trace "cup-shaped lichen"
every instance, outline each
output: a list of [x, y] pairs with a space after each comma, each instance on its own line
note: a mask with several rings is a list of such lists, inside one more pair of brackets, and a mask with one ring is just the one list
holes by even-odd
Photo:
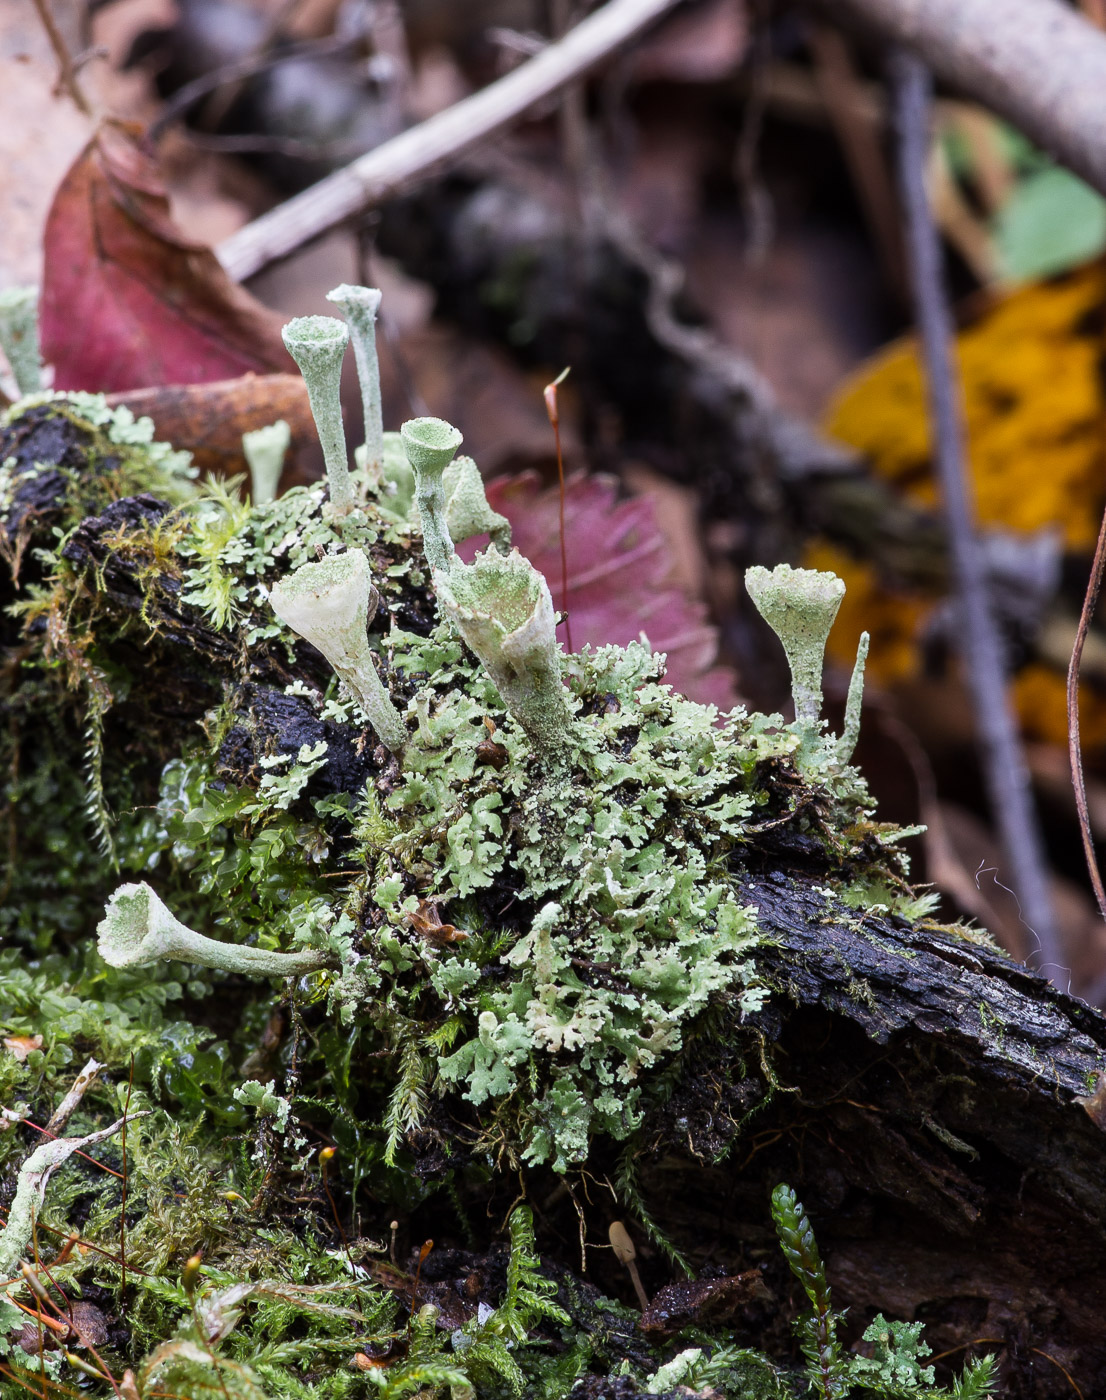
[[444, 420], [431, 417], [424, 417], [408, 421], [401, 430], [405, 450], [416, 479], [416, 499], [421, 519], [425, 556], [432, 570], [446, 570], [455, 555], [447, 521], [447, 506], [443, 482], [443, 473], [454, 457], [462, 441], [462, 433]]
[[100, 956], [112, 967], [120, 968], [135, 967], [170, 959], [252, 976], [298, 976], [330, 965], [330, 959], [318, 950], [284, 953], [225, 943], [194, 932], [176, 918], [146, 882], [120, 886], [111, 897], [97, 931]]
[[289, 425], [285, 420], [280, 419], [270, 425], [244, 433], [242, 437], [243, 450], [251, 475], [251, 500], [254, 505], [263, 504], [275, 498], [291, 437]]
[[407, 741], [407, 731], [376, 670], [366, 631], [379, 603], [379, 596], [371, 581], [367, 559], [358, 549], [302, 565], [270, 590], [270, 604], [280, 620], [320, 651], [357, 699], [380, 739], [392, 752], [399, 753]]
[[6, 289], [0, 293], [0, 346], [3, 350], [20, 393], [24, 395], [39, 392], [42, 388], [41, 365], [38, 325], [38, 305], [39, 291], [36, 285]]
[[376, 319], [382, 295], [378, 289], [348, 284], [343, 284], [327, 293], [327, 300], [338, 305], [349, 324], [362, 400], [365, 442], [364, 462], [371, 482], [380, 480], [383, 463], [383, 427], [380, 379], [376, 340]]
[[434, 572], [434, 582], [439, 604], [488, 671], [507, 708], [525, 730], [539, 756], [548, 763], [564, 762], [572, 748], [572, 720], [561, 678], [561, 657], [555, 634], [555, 616], [547, 581], [516, 549], [505, 555], [489, 549], [467, 566], [454, 555], [448, 569]]
[[492, 509], [487, 500], [483, 481], [476, 463], [471, 457], [461, 456], [450, 463], [443, 475], [443, 488], [446, 500], [446, 523], [451, 542], [455, 545], [467, 539], [487, 533], [494, 547], [501, 553], [508, 553], [511, 543], [511, 525], [506, 517]]
[[860, 636], [856, 659], [848, 690], [843, 731], [837, 745], [838, 762], [845, 764], [851, 760], [858, 741], [860, 728], [863, 694], [864, 671], [869, 648], [869, 634], [865, 631]]
[[342, 363], [350, 334], [345, 323], [333, 317], [309, 316], [294, 319], [284, 326], [282, 334], [286, 346], [302, 373], [323, 452], [332, 505], [339, 513], [347, 513], [354, 505], [353, 487], [349, 472], [341, 409], [340, 391]]
[[796, 720], [806, 723], [817, 723], [822, 705], [822, 676], [826, 643], [845, 591], [844, 582], [831, 572], [797, 569], [783, 563], [771, 570], [758, 566], [747, 569], [745, 577], [747, 590], [755, 605], [783, 644], [790, 668]]

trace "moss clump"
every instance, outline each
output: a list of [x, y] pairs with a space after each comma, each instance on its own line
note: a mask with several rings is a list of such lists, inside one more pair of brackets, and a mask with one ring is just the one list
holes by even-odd
[[[165, 1342], [137, 1383], [201, 1395], [205, 1376], [234, 1394], [326, 1397], [365, 1393], [372, 1364], [355, 1375], [329, 1327], [353, 1309], [368, 1362], [382, 1356], [392, 1388], [474, 1384], [478, 1394], [562, 1395], [588, 1369], [613, 1370], [548, 1308], [502, 1314], [512, 1287], [454, 1330], [451, 1351], [426, 1318], [398, 1325], [383, 1262], [334, 1228], [370, 1203], [392, 1212], [500, 1166], [580, 1168], [604, 1140], [625, 1140], [667, 1091], [665, 1071], [708, 1013], [736, 1022], [760, 1006], [757, 911], [739, 896], [741, 874], [764, 866], [791, 840], [828, 891], [876, 890], [885, 905], [909, 898], [893, 830], [874, 823], [864, 783], [820, 724], [700, 707], [664, 685], [664, 661], [641, 644], [560, 658], [571, 753], [550, 767], [451, 624], [437, 620], [390, 434], [381, 478], [353, 471], [354, 506], [342, 517], [326, 509], [323, 487], [299, 488], [250, 508], [227, 486], [191, 487], [179, 457], [138, 446], [99, 478], [109, 502], [131, 481], [150, 495], [108, 507], [73, 531], [88, 485], [74, 466], [57, 536], [27, 515], [17, 527], [36, 548], [37, 583], [16, 599], [24, 634], [1, 696], [0, 763], [6, 812], [33, 801], [35, 824], [11, 823], [10, 928], [34, 954], [0, 964], [0, 1032], [42, 1042], [22, 1062], [0, 1060], [5, 1103], [44, 1123], [85, 1054], [106, 1066], [69, 1130], [86, 1133], [114, 1121], [123, 1102], [152, 1112], [128, 1133], [128, 1324], [115, 1354], [135, 1365], [145, 1346]], [[368, 637], [376, 669], [410, 735], [400, 758], [376, 745], [366, 717], [317, 652], [279, 623], [267, 592], [299, 566], [354, 550], [365, 556], [381, 600]], [[91, 947], [107, 896], [122, 881], [148, 881], [177, 920], [226, 944], [322, 955], [326, 968], [275, 986], [173, 962], [136, 970], [106, 968]], [[67, 1165], [42, 1223], [65, 1233], [74, 1221], [102, 1256], [73, 1258], [62, 1285], [103, 1287], [123, 1308], [118, 1179]], [[98, 401], [54, 398], [21, 412], [61, 414], [89, 442], [125, 431]], [[55, 895], [30, 888], [21, 873], [24, 840], [53, 853]], [[83, 767], [110, 850], [80, 842]], [[191, 1303], [174, 1278], [198, 1247], [210, 1272]], [[318, 1149], [338, 1147], [345, 1194], [337, 1205]], [[626, 1381], [646, 1385], [674, 1355], [646, 1357]], [[24, 1137], [0, 1138], [9, 1171], [27, 1154]], [[558, 1338], [547, 1366], [523, 1343]], [[232, 1318], [214, 1341], [197, 1314]], [[73, 721], [75, 708], [95, 716], [88, 736]], [[243, 1309], [252, 1315], [248, 1344], [235, 1326]], [[680, 1375], [716, 1374], [689, 1360]]]

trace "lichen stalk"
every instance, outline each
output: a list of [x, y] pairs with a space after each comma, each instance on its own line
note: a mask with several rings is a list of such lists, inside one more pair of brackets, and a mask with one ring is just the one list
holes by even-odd
[[303, 376], [323, 452], [331, 503], [336, 512], [346, 515], [355, 505], [352, 481], [349, 472], [342, 417], [340, 393], [342, 364], [350, 333], [344, 322], [332, 317], [310, 316], [293, 319], [283, 329], [283, 340]]
[[555, 634], [556, 619], [547, 580], [515, 549], [505, 556], [491, 549], [478, 554], [470, 567], [454, 556], [448, 569], [434, 571], [434, 582], [439, 604], [491, 676], [508, 710], [524, 729], [539, 757], [551, 767], [565, 763], [573, 748], [572, 719], [562, 681], [561, 657]]
[[271, 977], [299, 976], [329, 965], [327, 956], [315, 950], [285, 953], [226, 943], [198, 934], [179, 921], [147, 883], [121, 885], [110, 898], [97, 929], [99, 955], [113, 968], [135, 967], [170, 959], [248, 976]]
[[357, 285], [343, 284], [327, 293], [327, 300], [339, 306], [349, 325], [361, 393], [364, 424], [364, 461], [370, 480], [376, 483], [381, 478], [384, 456], [383, 420], [379, 365], [376, 341], [376, 319], [382, 297], [380, 290]]
[[851, 760], [858, 741], [861, 721], [865, 665], [869, 648], [869, 634], [866, 630], [861, 634], [847, 696], [843, 730], [837, 746], [838, 759], [844, 765]]
[[408, 739], [406, 727], [377, 673], [366, 632], [379, 604], [379, 596], [371, 581], [366, 558], [358, 549], [303, 565], [272, 588], [269, 601], [278, 618], [299, 635], [319, 649], [356, 698], [378, 737], [394, 753], [401, 752]]
[[453, 459], [463, 439], [461, 432], [440, 418], [425, 417], [407, 421], [401, 430], [405, 452], [416, 477], [416, 500], [420, 514], [426, 560], [433, 571], [447, 571], [455, 555], [453, 541], [448, 527], [446, 494], [443, 483], [443, 474]]
[[790, 668], [796, 720], [802, 723], [817, 724], [822, 706], [822, 675], [826, 643], [845, 592], [844, 581], [829, 572], [793, 568], [782, 563], [771, 570], [756, 565], [746, 571], [746, 588], [754, 604], [782, 642]]
[[285, 420], [280, 419], [273, 423], [242, 435], [243, 450], [251, 475], [251, 500], [254, 507], [275, 499], [291, 437], [289, 425]]
[[41, 391], [43, 386], [38, 321], [39, 290], [36, 285], [6, 289], [0, 293], [0, 346], [3, 350], [20, 393], [24, 396]]

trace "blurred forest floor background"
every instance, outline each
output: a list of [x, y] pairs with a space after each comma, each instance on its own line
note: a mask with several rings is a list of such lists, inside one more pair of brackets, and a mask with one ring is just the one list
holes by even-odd
[[[740, 583], [747, 565], [785, 561], [838, 571], [849, 588], [831, 643], [828, 695], [840, 710], [860, 630], [873, 634], [859, 761], [888, 821], [925, 824], [913, 871], [942, 895], [941, 918], [979, 920], [1019, 959], [1037, 952], [990, 816], [961, 661], [922, 373], [914, 341], [885, 79], [879, 49], [782, 0], [700, 0], [681, 7], [589, 77], [440, 172], [251, 278], [249, 291], [282, 317], [326, 312], [325, 292], [344, 280], [383, 288], [385, 426], [427, 411], [457, 424], [527, 552], [568, 607], [574, 645], [647, 637], [671, 658], [670, 680], [696, 698], [782, 711], [789, 702], [785, 661]], [[71, 287], [167, 314], [161, 341], [127, 361], [88, 323], [53, 360], [58, 386], [119, 391], [210, 468], [241, 470], [237, 434], [281, 413], [303, 423], [303, 402], [253, 401], [242, 388], [173, 396], [165, 386], [257, 368], [238, 347], [221, 374], [192, 375], [174, 348], [175, 279], [251, 220], [337, 167], [512, 70], [592, 8], [562, 0], [55, 0], [51, 12], [89, 111], [58, 86], [58, 61], [33, 0], [0, 5], [0, 287], [44, 279], [55, 324]], [[1086, 876], [1068, 765], [1065, 676], [1106, 493], [1106, 201], [981, 107], [939, 93], [927, 173], [957, 316], [968, 451], [991, 597], [1006, 643], [1012, 695], [1042, 823], [1061, 955], [1046, 971], [1088, 999], [1106, 1004], [1106, 932]], [[1081, 701], [1090, 816], [1095, 839], [1106, 843], [1106, 616], [1097, 617], [1084, 651]], [[150, 221], [145, 244], [109, 239], [113, 209], [155, 200], [162, 180], [180, 237]], [[566, 470], [567, 595], [561, 597], [557, 456], [542, 389], [568, 364], [557, 398]], [[129, 129], [113, 128], [93, 158], [83, 152], [104, 113], [148, 129], [145, 147]], [[290, 481], [318, 471], [311, 449], [300, 443]], [[351, 364], [346, 426], [357, 442], [359, 405]]]

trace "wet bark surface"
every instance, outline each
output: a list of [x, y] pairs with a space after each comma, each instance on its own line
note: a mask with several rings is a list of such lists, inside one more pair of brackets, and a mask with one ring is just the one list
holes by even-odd
[[[787, 1309], [779, 1301], [790, 1285], [769, 1222], [768, 1194], [782, 1180], [796, 1188], [811, 1217], [839, 1307], [848, 1307], [850, 1337], [877, 1312], [927, 1322], [927, 1338], [936, 1353], [982, 1339], [1005, 1357], [1003, 1395], [1043, 1398], [1074, 1394], [1067, 1372], [1086, 1396], [1106, 1393], [1106, 1134], [1079, 1097], [1090, 1096], [1106, 1063], [1106, 1017], [985, 945], [939, 929], [845, 909], [823, 890], [798, 846], [780, 838], [758, 871], [735, 869], [735, 878], [770, 940], [755, 955], [773, 991], [763, 1011], [739, 1025], [711, 1015], [667, 1074], [671, 1095], [647, 1120], [633, 1152], [641, 1196], [659, 1227], [715, 1286], [694, 1297], [661, 1293], [675, 1275], [661, 1255], [644, 1251], [642, 1266], [655, 1305], [648, 1325], [662, 1330], [688, 1310], [724, 1308], [744, 1343], [788, 1351]], [[314, 742], [320, 723], [282, 689], [291, 679], [320, 683], [316, 654], [260, 648], [246, 660], [180, 596], [179, 581], [167, 572], [154, 588], [137, 578], [138, 563], [103, 543], [165, 510], [154, 497], [122, 500], [76, 528], [65, 557], [98, 577], [98, 636], [105, 655], [137, 678], [133, 692], [119, 708], [132, 742], [177, 751], [206, 707], [227, 696], [238, 718], [226, 735], [221, 760], [233, 781], [247, 780], [261, 756]], [[326, 729], [334, 763], [316, 779], [326, 791], [358, 791], [377, 759]], [[571, 1221], [562, 1241], [565, 1264], [574, 1256], [575, 1213], [563, 1202], [543, 1215]]]
[[[1106, 1134], [1078, 1098], [1088, 1095], [1106, 1060], [1106, 1017], [991, 949], [957, 937], [832, 907], [819, 890], [782, 875], [748, 881], [744, 891], [775, 941], [757, 960], [777, 991], [750, 1031], [731, 1045], [750, 1073], [728, 1090], [726, 1058], [705, 1064], [697, 1048], [656, 1130], [641, 1184], [659, 1223], [700, 1262], [739, 1264], [771, 1255], [764, 1202], [778, 1180], [796, 1187], [812, 1219], [837, 1302], [861, 1325], [876, 1311], [927, 1322], [927, 1340], [937, 1353], [983, 1338], [1005, 1358], [1003, 1395], [1073, 1395], [1064, 1367], [1086, 1395], [1106, 1393], [1106, 1347], [1100, 1322], [1106, 1295]], [[737, 1127], [724, 1163], [708, 1160], [726, 1121]], [[773, 1092], [758, 1061], [762, 1053], [778, 1082]]]

